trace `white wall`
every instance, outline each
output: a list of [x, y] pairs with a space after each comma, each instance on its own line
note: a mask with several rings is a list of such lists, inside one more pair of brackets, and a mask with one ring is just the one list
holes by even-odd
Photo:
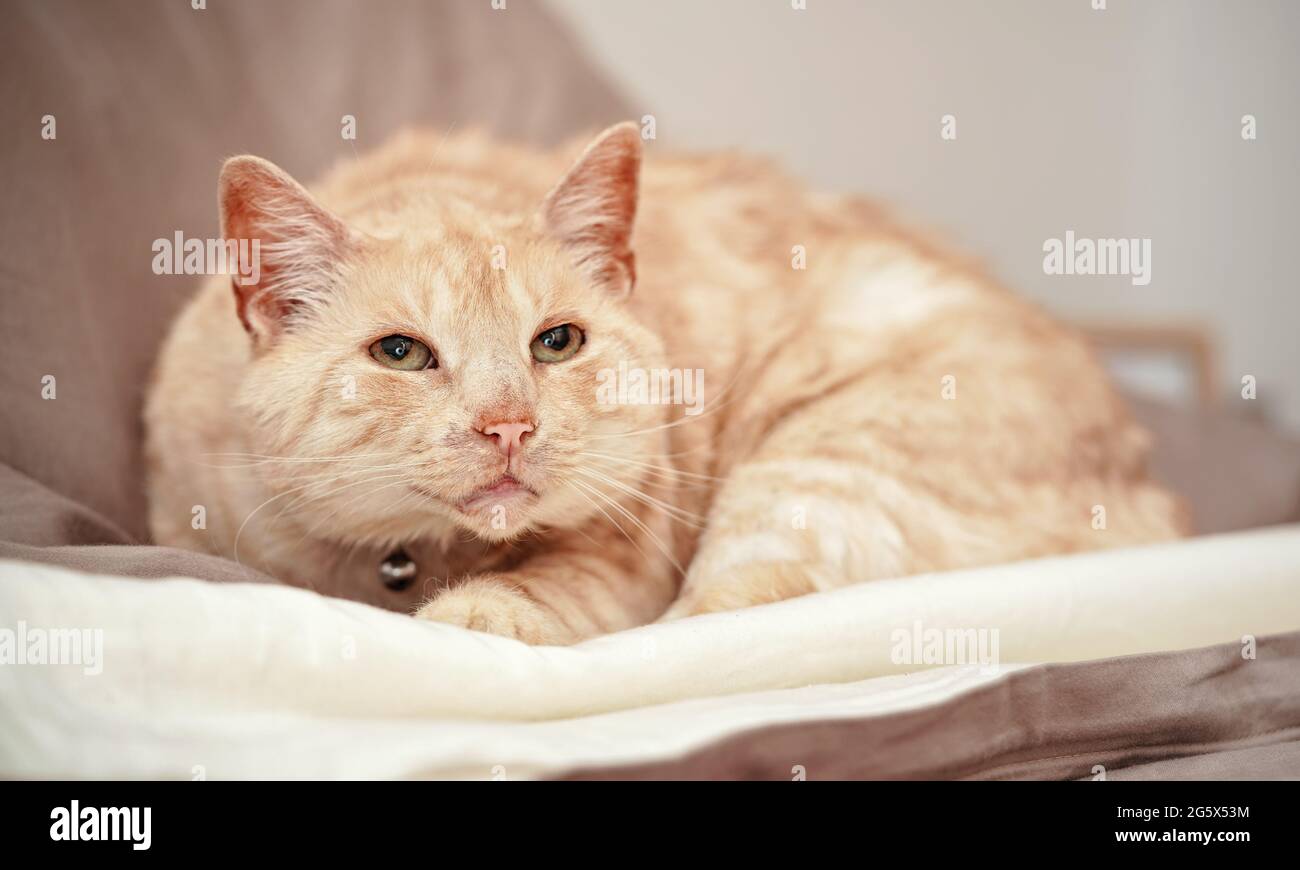
[[[908, 220], [940, 230], [952, 243], [985, 258], [998, 275], [1022, 292], [1073, 318], [1210, 324], [1215, 330], [1225, 401], [1241, 405], [1236, 386], [1244, 373], [1258, 378], [1260, 408], [1300, 430], [1300, 298], [1293, 270], [1300, 202], [1300, 97], [1300, 2], [1271, 0], [1109, 0], [1106, 11], [1093, 11], [1090, 0], [807, 0], [807, 10], [793, 10], [790, 0], [550, 0], [642, 112], [656, 115], [660, 148], [737, 147], [770, 153], [819, 187], [866, 192], [896, 206]], [[1140, 288], [1124, 277], [1053, 277], [1042, 273], [1042, 244], [1071, 228], [1080, 236], [1152, 238], [1152, 283]], [[1242, 141], [1240, 117], [1249, 112], [1258, 118], [1258, 140]], [[957, 116], [957, 141], [940, 140], [940, 116]]]

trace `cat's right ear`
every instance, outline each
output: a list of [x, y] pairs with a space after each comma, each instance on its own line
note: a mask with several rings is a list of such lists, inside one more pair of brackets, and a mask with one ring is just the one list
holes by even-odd
[[243, 261], [231, 273], [239, 318], [258, 342], [270, 340], [330, 293], [336, 265], [361, 237], [320, 204], [299, 183], [273, 163], [253, 156], [238, 156], [225, 161], [220, 174], [219, 197], [223, 238], [238, 243]]

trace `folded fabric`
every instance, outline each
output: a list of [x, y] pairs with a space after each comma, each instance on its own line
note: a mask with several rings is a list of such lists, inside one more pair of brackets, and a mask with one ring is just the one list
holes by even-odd
[[[1008, 664], [1081, 660], [1231, 642], [1300, 628], [1300, 526], [870, 583], [757, 608], [644, 627], [565, 648], [538, 648], [276, 585], [109, 578], [23, 562], [0, 562], [0, 659], [19, 640], [81, 629], [81, 659], [73, 663], [0, 665], [0, 776], [187, 776], [219, 754], [223, 775], [413, 775], [454, 769], [483, 734], [482, 724], [551, 720], [560, 736], [539, 742], [527, 728], [497, 730], [499, 756], [530, 769], [555, 769], [584, 762], [593, 746], [616, 739], [581, 717], [698, 699], [816, 685], [829, 686], [957, 663], [975, 681], [997, 678]], [[673, 726], [661, 725], [662, 742], [676, 739]], [[390, 752], [398, 743], [408, 750], [398, 763]]]

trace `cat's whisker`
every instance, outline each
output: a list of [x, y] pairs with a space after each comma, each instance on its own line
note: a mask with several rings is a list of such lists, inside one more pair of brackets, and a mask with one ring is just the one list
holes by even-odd
[[629, 465], [649, 470], [661, 472], [667, 476], [691, 478], [703, 481], [715, 482], [723, 480], [723, 478], [705, 474], [687, 471], [675, 468], [614, 455], [587, 451], [579, 451], [577, 455], [593, 457], [608, 461]]
[[[700, 481], [683, 480], [663, 471], [632, 466], [630, 476], [636, 477], [638, 483], [646, 487], [661, 489], [670, 494], [677, 491], [710, 489], [712, 484]], [[614, 474], [620, 474], [629, 470], [626, 465], [616, 460], [588, 459], [585, 467], [591, 467]]]
[[[665, 489], [708, 490], [725, 479], [634, 458], [641, 454], [617, 455], [577, 450], [573, 455], [578, 458], [578, 463], [588, 467], [593, 466], [615, 473], [627, 472], [628, 476], [635, 477], [645, 485]], [[659, 458], [659, 454], [643, 454], [652, 457]]]
[[356, 459], [398, 455], [403, 451], [385, 451], [376, 453], [335, 455], [315, 457], [305, 457], [301, 456], [285, 457], [265, 454], [234, 452], [200, 453], [202, 457], [256, 460], [253, 464], [265, 464], [269, 462], [300, 463], [327, 462], [341, 462], [352, 461]]
[[373, 475], [364, 479], [347, 483], [318, 494], [305, 497], [300, 497], [293, 502], [284, 506], [276, 516], [275, 521], [291, 510], [296, 510], [334, 495], [345, 490], [368, 483], [384, 480], [404, 480], [408, 478], [407, 474], [400, 472]]
[[[323, 524], [337, 516], [344, 510], [352, 506], [362, 499], [373, 497], [379, 493], [397, 486], [401, 486], [406, 480], [406, 475], [401, 475], [397, 479], [391, 480], [379, 486], [357, 494], [317, 520], [313, 525], [306, 530], [299, 540], [305, 540]], [[373, 483], [379, 481], [373, 480], [368, 480], [361, 483]], [[335, 490], [332, 495], [342, 490]]]
[[565, 483], [573, 487], [575, 492], [590, 504], [593, 508], [601, 513], [632, 545], [645, 559], [651, 558], [633, 537], [598, 503], [585, 493], [582, 489], [592, 489], [569, 478]]
[[270, 504], [279, 499], [312, 486], [312, 482], [298, 487], [291, 488], [272, 496], [261, 503], [248, 514], [240, 525], [234, 538], [232, 549], [233, 558], [236, 563], [242, 564], [239, 554], [239, 547], [241, 538], [246, 528], [253, 517]]
[[437, 159], [447, 142], [456, 125], [456, 121], [453, 120], [449, 125], [438, 145], [434, 150], [429, 162], [426, 172], [434, 169]]
[[623, 452], [621, 449], [619, 453], [620, 458], [647, 459], [656, 459], [669, 460], [687, 456], [698, 453], [702, 450], [710, 449], [710, 445], [706, 444], [701, 444], [696, 447], [687, 450], [670, 453], [666, 453], [659, 451], [650, 451], [648, 452], [638, 451]]
[[664, 556], [681, 574], [685, 575], [684, 569], [661, 540], [644, 522], [629, 511], [615, 499], [593, 486], [588, 485], [576, 480], [571, 480], [574, 485], [584, 488], [604, 501], [611, 507], [618, 511], [641, 530]]
[[655, 498], [629, 485], [589, 468], [578, 467], [577, 472], [610, 485], [648, 506], [659, 510], [669, 517], [696, 528], [702, 528], [703, 519], [690, 512]]
[[[369, 465], [357, 465], [333, 466], [314, 473], [318, 476], [324, 476], [334, 474], [345, 474], [378, 470], [416, 468], [429, 465], [428, 460], [418, 462]], [[304, 468], [300, 470], [296, 467], [291, 466], [287, 468], [264, 468], [260, 465], [244, 465], [206, 466], [225, 470], [240, 471], [246, 470], [264, 474], [275, 474], [290, 475], [304, 479], [311, 475], [311, 468]], [[304, 465], [317, 465], [313, 463]]]
[[732, 399], [726, 402], [716, 403], [698, 414], [692, 415], [683, 414], [680, 418], [653, 427], [632, 431], [592, 436], [590, 440], [609, 440], [648, 434], [675, 428], [694, 421], [698, 421], [709, 417], [736, 399]]
[[648, 434], [680, 426], [695, 420], [708, 417], [735, 401], [739, 396], [734, 397], [725, 401], [721, 401], [739, 381], [741, 375], [737, 373], [699, 414], [692, 415], [686, 414], [679, 418], [660, 425], [644, 429], [599, 436], [593, 436], [593, 440], [602, 440]]
[[[288, 482], [305, 482], [317, 480], [329, 480], [343, 478], [380, 471], [415, 469], [428, 466], [428, 462], [415, 462], [386, 465], [371, 465], [340, 469], [333, 469], [311, 473], [303, 473], [295, 471], [281, 471], [276, 473], [283, 475]], [[225, 468], [242, 471], [250, 467], [236, 467], [230, 466]]]

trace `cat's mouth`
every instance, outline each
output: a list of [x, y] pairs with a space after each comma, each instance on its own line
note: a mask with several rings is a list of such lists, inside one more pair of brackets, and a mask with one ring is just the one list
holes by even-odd
[[510, 506], [519, 506], [537, 498], [537, 492], [507, 473], [503, 474], [497, 481], [473, 492], [455, 504], [457, 509], [466, 514], [474, 514]]

